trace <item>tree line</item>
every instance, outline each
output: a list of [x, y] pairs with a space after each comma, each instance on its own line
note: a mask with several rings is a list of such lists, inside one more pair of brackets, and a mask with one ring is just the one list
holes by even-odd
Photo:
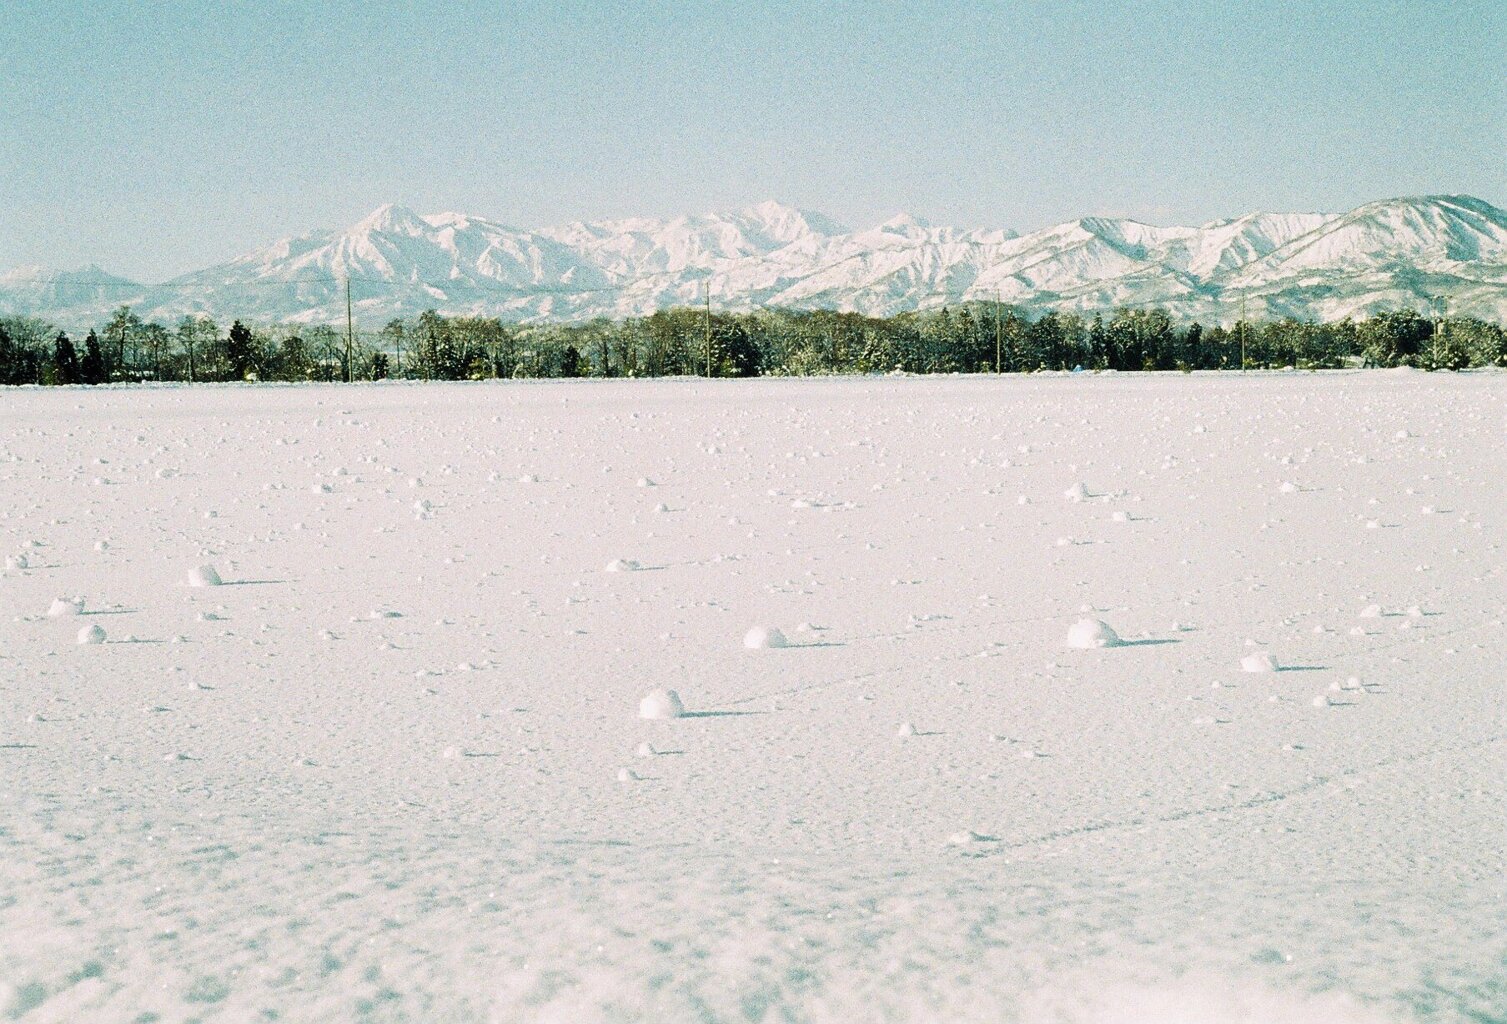
[[1178, 324], [1162, 309], [1119, 309], [1105, 316], [1050, 312], [1034, 317], [1015, 307], [983, 302], [877, 318], [851, 313], [773, 309], [731, 314], [676, 307], [643, 317], [572, 324], [508, 324], [496, 318], [445, 316], [431, 310], [410, 319], [394, 319], [378, 331], [343, 331], [328, 325], [248, 326], [237, 319], [225, 331], [210, 317], [185, 316], [173, 327], [142, 319], [125, 306], [79, 341], [36, 317], [0, 317], [0, 384], [88, 384], [154, 381], [349, 381], [391, 378], [451, 380], [526, 377], [758, 376], [904, 372], [917, 373], [1031, 372], [1046, 370], [1197, 370], [1366, 366], [1456, 369], [1507, 364], [1507, 342], [1500, 326], [1472, 318], [1428, 319], [1408, 309], [1326, 323], [1289, 319], [1219, 325]]

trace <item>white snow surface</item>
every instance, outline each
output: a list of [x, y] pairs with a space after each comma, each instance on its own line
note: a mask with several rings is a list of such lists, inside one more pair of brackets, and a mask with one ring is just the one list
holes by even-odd
[[[45, 389], [7, 390], [0, 425], [0, 806], [0, 1018], [27, 1021], [982, 1021], [1030, 1024], [1500, 1021], [1507, 1012], [1502, 615], [1507, 397], [1502, 375], [1346, 374], [1160, 375]], [[753, 658], [736, 640], [750, 622], [821, 622], [820, 641]], [[1134, 642], [1101, 654], [1063, 650], [1064, 631], [1085, 615], [1110, 621]], [[87, 594], [110, 642], [78, 646], [79, 619], [46, 614], [58, 594]], [[1130, 527], [1058, 496], [1080, 478], [1135, 512]], [[694, 696], [694, 714], [645, 723], [634, 702], [661, 687]], [[1238, 663], [1250, 640], [1283, 653], [1281, 671], [1247, 675]], [[218, 565], [224, 586], [184, 587], [185, 566]], [[645, 571], [602, 573], [628, 551]], [[436, 514], [414, 517], [412, 479]], [[339, 475], [338, 489], [314, 495], [308, 481]]]

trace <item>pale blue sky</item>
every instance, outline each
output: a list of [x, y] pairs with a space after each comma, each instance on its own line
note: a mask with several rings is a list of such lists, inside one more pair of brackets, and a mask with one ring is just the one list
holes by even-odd
[[526, 227], [582, 218], [724, 210], [775, 197], [865, 227], [903, 209], [937, 222], [1029, 230], [1086, 213], [1127, 215], [1157, 223], [1194, 223], [1256, 210], [1342, 210], [1372, 199], [1429, 192], [1466, 192], [1507, 204], [1507, 3], [1497, 0], [1448, 2], [954, 3], [247, 3], [11, 0], [0, 4], [0, 270], [27, 262], [66, 268], [88, 262], [149, 282], [217, 262], [287, 234], [348, 224], [384, 201], [430, 211], [454, 209]]

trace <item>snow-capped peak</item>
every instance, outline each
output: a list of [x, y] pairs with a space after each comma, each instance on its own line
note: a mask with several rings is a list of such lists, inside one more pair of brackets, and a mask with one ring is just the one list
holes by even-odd
[[925, 220], [907, 212], [901, 211], [877, 226], [877, 230], [908, 236], [927, 233], [933, 226]]
[[348, 234], [367, 234], [371, 233], [402, 234], [413, 236], [423, 235], [431, 227], [428, 223], [407, 207], [391, 203], [387, 203], [378, 207], [350, 228]]
[[809, 235], [834, 236], [848, 233], [848, 228], [822, 214], [779, 203], [774, 200], [768, 200], [739, 212], [739, 216], [745, 220], [762, 225], [766, 236], [785, 242], [790, 242]]

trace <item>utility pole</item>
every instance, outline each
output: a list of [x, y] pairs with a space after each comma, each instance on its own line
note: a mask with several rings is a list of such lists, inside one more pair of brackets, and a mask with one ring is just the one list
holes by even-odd
[[353, 339], [353, 330], [351, 292], [351, 283], [348, 276], [345, 283], [347, 306], [347, 334], [345, 354], [346, 383], [351, 383], [353, 379], [352, 357]]
[[1446, 327], [1445, 321], [1447, 316], [1447, 298], [1441, 295], [1432, 297], [1431, 307], [1437, 301], [1437, 315], [1435, 319], [1435, 328], [1433, 338], [1432, 369], [1437, 370], [1440, 366], [1439, 351]]
[[1241, 355], [1241, 369], [1243, 373], [1247, 367], [1246, 344], [1246, 305], [1245, 294], [1242, 293], [1240, 299], [1240, 333]]
[[704, 318], [706, 373], [707, 378], [712, 377], [712, 347], [710, 301], [710, 281], [708, 277], [704, 282], [705, 313]]
[[996, 343], [995, 362], [995, 373], [999, 375], [1002, 371], [1002, 345], [1001, 322], [1001, 294], [997, 292], [995, 303], [995, 339]]

